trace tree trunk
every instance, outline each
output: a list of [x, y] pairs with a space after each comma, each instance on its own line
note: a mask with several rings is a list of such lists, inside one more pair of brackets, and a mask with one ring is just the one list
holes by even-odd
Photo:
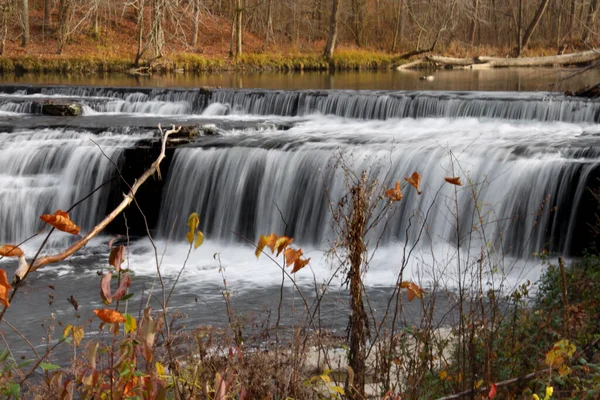
[[339, 12], [340, 0], [333, 0], [332, 10], [331, 14], [329, 31], [328, 38], [324, 52], [324, 57], [327, 59], [331, 59], [335, 50], [336, 43], [337, 39], [338, 30]]
[[273, 29], [272, 7], [272, 0], [268, 0], [267, 9], [267, 19], [266, 24], [265, 37], [262, 48], [264, 49], [273, 39], [274, 34]]
[[474, 46], [477, 23], [479, 18], [478, 13], [479, 15], [479, 0], [473, 0], [473, 5], [474, 9], [473, 12], [473, 16], [471, 24], [469, 36], [471, 48], [472, 47]]
[[0, 42], [0, 55], [4, 55], [7, 36], [8, 36], [8, 16], [10, 9], [10, 5], [6, 3], [1, 3], [0, 7], [2, 26], [2, 36]]
[[527, 46], [533, 34], [539, 23], [549, 4], [550, 0], [541, 0], [540, 4], [537, 9], [533, 19], [526, 30], [522, 41], [521, 48], [522, 52]]
[[522, 42], [523, 11], [522, 6], [522, 0], [519, 0], [518, 16], [517, 27], [517, 57], [520, 57], [523, 49]]
[[395, 20], [394, 34], [391, 52], [393, 53], [397, 51], [396, 50], [399, 40], [401, 37], [402, 30], [402, 26], [403, 10], [404, 0], [398, 0], [398, 7]]
[[60, 0], [59, 5], [58, 26], [59, 36], [57, 53], [61, 54], [64, 47], [68, 39], [68, 24], [71, 5], [71, 0]]
[[140, 62], [144, 52], [143, 39], [144, 39], [143, 35], [144, 29], [144, 16], [145, 0], [139, 0], [137, 9], [137, 17], [138, 39], [138, 43], [135, 61], [134, 63], [135, 67], [139, 67]]
[[569, 37], [571, 35], [574, 25], [575, 16], [576, 4], [576, 0], [571, 0], [569, 11], [568, 28]]
[[192, 47], [196, 48], [198, 41], [199, 30], [200, 8], [200, 1], [202, 0], [194, 0], [194, 20], [192, 38]]
[[29, 44], [30, 38], [29, 15], [29, 9], [28, 0], [21, 0], [21, 11], [22, 33], [22, 38], [21, 47], [25, 47]]
[[243, 0], [237, 0], [237, 5], [236, 12], [237, 16], [236, 19], [236, 56], [239, 57], [242, 55], [243, 51], [242, 47], [243, 43]]
[[598, 11], [598, 7], [600, 3], [599, 0], [591, 0], [588, 13], [586, 17], [586, 21], [583, 32], [582, 37], [582, 42], [587, 42], [589, 35], [593, 30], [593, 24], [596, 19], [596, 15]]
[[152, 25], [152, 42], [154, 50], [154, 55], [155, 59], [162, 57], [162, 53], [164, 45], [164, 35], [162, 23], [163, 15], [163, 0], [154, 0], [153, 16]]
[[44, 0], [44, 10], [43, 23], [43, 27], [44, 31], [47, 28], [51, 28], [50, 14], [51, 12], [51, 0]]

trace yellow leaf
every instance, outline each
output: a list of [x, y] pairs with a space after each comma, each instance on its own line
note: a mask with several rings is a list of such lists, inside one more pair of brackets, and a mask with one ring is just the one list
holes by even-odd
[[416, 284], [412, 282], [405, 281], [400, 284], [400, 288], [407, 289], [407, 299], [410, 301], [414, 300], [415, 297], [420, 298], [422, 298], [422, 294], [426, 292], [420, 287]]
[[445, 181], [451, 184], [459, 186], [462, 186], [462, 183], [460, 177], [445, 177]]
[[479, 388], [482, 387], [483, 383], [484, 385], [484, 381], [485, 380], [482, 379], [478, 380], [475, 384], [475, 388]]
[[71, 234], [76, 235], [80, 233], [80, 228], [74, 223], [70, 219], [68, 213], [62, 211], [60, 209], [53, 214], [45, 214], [40, 217], [41, 220], [51, 225], [57, 229]]
[[328, 375], [322, 374], [324, 375], [320, 375], [320, 379], [325, 383], [327, 384], [331, 383], [331, 379]]
[[263, 235], [261, 235], [258, 242], [255, 253], [255, 255], [257, 258], [258, 259], [259, 258], [261, 253], [262, 253], [267, 242], [267, 236]]
[[340, 394], [338, 395], [344, 396], [345, 394], [345, 392], [343, 388], [339, 386], [335, 385], [334, 386], [330, 386], [329, 389], [335, 393]]
[[294, 240], [295, 239], [284, 236], [282, 236], [276, 239], [275, 246], [274, 246], [277, 251], [277, 256], [279, 256], [283, 250], [287, 248]]
[[156, 370], [158, 375], [160, 376], [164, 376], [165, 374], [165, 368], [160, 362], [156, 362], [155, 365]]
[[79, 326], [74, 326], [72, 330], [72, 335], [75, 346], [79, 346], [84, 336], [84, 331], [83, 327]]
[[0, 269], [0, 302], [2, 302], [6, 307], [10, 307], [9, 300], [9, 293], [12, 288], [8, 281], [6, 272], [2, 269]]
[[71, 332], [73, 327], [71, 324], [69, 324], [64, 328], [63, 333], [63, 337], [66, 338], [70, 335]]
[[558, 372], [561, 377], [563, 377], [567, 375], [571, 372], [570, 368], [565, 364], [564, 364], [559, 368]]
[[132, 315], [128, 314], [125, 314], [126, 321], [125, 324], [125, 332], [128, 333], [134, 333], [137, 329], [137, 323], [135, 319]]
[[443, 370], [439, 372], [439, 376], [440, 380], [444, 380], [443, 381], [447, 380], [448, 376], [448, 373], [444, 370]]
[[421, 177], [419, 173], [418, 172], [414, 172], [411, 176], [410, 178], [404, 178], [406, 181], [416, 189], [419, 196], [422, 192], [420, 189], [420, 183]]
[[198, 231], [196, 235], [196, 239], [194, 244], [194, 248], [198, 248], [199, 247], [203, 244], [204, 240], [204, 236], [203, 232], [199, 231]]
[[200, 222], [199, 215], [195, 212], [191, 214], [190, 213], [187, 224], [189, 228], [189, 230], [186, 236], [188, 243], [193, 244], [195, 236], [195, 233], [198, 227]]

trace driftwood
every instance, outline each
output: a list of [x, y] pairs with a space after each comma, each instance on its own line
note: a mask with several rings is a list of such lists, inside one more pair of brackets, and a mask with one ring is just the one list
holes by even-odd
[[426, 62], [427, 61], [423, 58], [421, 58], [407, 63], [406, 64], [402, 64], [397, 67], [397, 70], [405, 70], [410, 69], [417, 66], [422, 64]]
[[41, 112], [43, 115], [56, 116], [78, 116], [82, 115], [82, 107], [78, 104], [74, 103], [66, 104], [46, 103], [48, 104], [42, 104], [41, 108]]
[[572, 95], [580, 97], [595, 98], [600, 98], [600, 82], [594, 85], [583, 88], [574, 93], [567, 93], [568, 95]]
[[600, 59], [600, 47], [592, 50], [576, 53], [539, 57], [510, 58], [479, 56], [472, 58], [461, 58], [447, 57], [436, 55], [429, 55], [419, 60], [398, 67], [398, 69], [405, 69], [422, 63], [426, 61], [445, 66], [452, 67], [479, 69], [484, 69], [494, 67], [529, 67], [558, 66], [591, 63]]
[[509, 58], [487, 57], [481, 56], [477, 58], [477, 63], [489, 63], [497, 67], [530, 67], [556, 65], [568, 65], [589, 63], [600, 59], [600, 48], [595, 49], [583, 52], [560, 55], [541, 57]]

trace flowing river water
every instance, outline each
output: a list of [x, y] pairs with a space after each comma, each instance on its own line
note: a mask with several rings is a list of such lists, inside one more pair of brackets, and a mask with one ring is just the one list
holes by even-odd
[[[19, 243], [42, 228], [39, 215], [68, 207], [109, 181], [70, 214], [85, 233], [121, 199], [126, 188], [118, 178], [117, 169], [135, 179], [149, 165], [158, 124], [197, 125], [211, 133], [169, 150], [160, 181], [154, 181], [139, 195], [158, 253], [154, 252], [137, 209], [131, 207], [120, 221], [70, 259], [34, 273], [20, 291], [5, 317], [34, 343], [41, 346], [42, 322], [54, 314], [63, 325], [92, 318], [92, 309], [101, 307], [99, 273], [106, 270], [111, 235], [130, 233], [131, 238], [126, 265], [134, 272], [132, 289], [138, 301], [154, 285], [158, 258], [166, 284], [170, 289], [186, 259], [189, 247], [184, 239], [188, 214], [198, 211], [207, 241], [190, 255], [170, 305], [186, 314], [181, 327], [226, 323], [222, 292], [225, 277], [237, 311], [259, 326], [277, 309], [281, 271], [267, 256], [257, 260], [252, 245], [263, 234], [273, 232], [290, 235], [311, 259], [309, 267], [295, 275], [296, 284], [311, 298], [315, 286], [328, 282], [337, 267], [327, 255], [334, 239], [330, 208], [347, 192], [343, 175], [333, 167], [339, 155], [356, 171], [364, 171], [387, 187], [418, 170], [422, 176], [422, 196], [407, 187], [394, 215], [371, 232], [368, 241], [379, 244], [364, 280], [375, 308], [382, 306], [393, 288], [406, 250], [413, 249], [403, 278], [420, 281], [425, 288], [435, 280], [450, 288], [456, 287], [459, 252], [476, 260], [483, 247], [497, 261], [487, 283], [493, 290], [508, 290], [518, 283], [538, 278], [542, 267], [533, 254], [540, 251], [576, 256], [595, 243], [588, 230], [597, 206], [588, 188], [595, 188], [600, 174], [600, 101], [563, 96], [553, 85], [572, 71], [528, 70], [440, 71], [433, 82], [419, 81], [417, 73], [392, 71], [383, 73], [215, 75], [147, 78], [115, 77], [2, 77], [0, 101], [0, 242]], [[347, 301], [341, 275], [334, 278], [321, 314], [325, 327], [343, 331], [347, 322]], [[52, 117], [41, 114], [41, 104], [48, 102], [79, 103], [84, 109], [81, 117]], [[289, 327], [302, 317], [293, 311], [301, 299], [287, 279], [284, 321]], [[600, 80], [596, 70], [564, 82], [562, 88], [571, 89]], [[46, 251], [62, 248], [73, 239], [56, 233]], [[21, 246], [31, 258], [42, 239], [37, 237]], [[457, 189], [443, 181], [446, 176], [460, 176], [466, 186]], [[72, 295], [80, 302], [80, 313], [75, 313], [66, 298]], [[5, 258], [0, 263], [12, 276], [16, 264]], [[17, 345], [16, 354], [30, 355], [25, 345]]]

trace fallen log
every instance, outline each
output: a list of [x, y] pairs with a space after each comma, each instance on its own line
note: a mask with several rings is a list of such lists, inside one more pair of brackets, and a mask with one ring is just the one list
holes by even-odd
[[532, 67], [558, 65], [568, 65], [589, 63], [600, 59], [600, 48], [595, 49], [583, 52], [551, 56], [539, 57], [509, 58], [492, 57], [480, 56], [476, 58], [478, 63], [489, 63], [495, 67]]
[[422, 58], [415, 60], [408, 63], [402, 64], [398, 66], [397, 65], [397, 70], [405, 70], [413, 68], [426, 62], [427, 61], [423, 58]]
[[460, 58], [448, 57], [433, 55], [429, 55], [425, 57], [429, 61], [438, 64], [450, 66], [469, 66], [475, 64], [477, 61], [473, 58]]

